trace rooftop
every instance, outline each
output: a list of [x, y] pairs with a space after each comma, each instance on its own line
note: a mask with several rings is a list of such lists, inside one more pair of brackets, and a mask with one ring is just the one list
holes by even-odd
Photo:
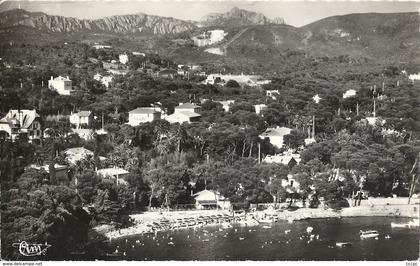
[[180, 105], [175, 107], [175, 109], [192, 109], [199, 108], [201, 107], [197, 105], [192, 103], [181, 103]]
[[116, 167], [112, 168], [107, 168], [101, 169], [96, 171], [98, 175], [105, 176], [112, 176], [128, 174], [129, 172], [124, 169]]
[[[0, 121], [3, 123], [9, 123], [9, 124], [14, 121], [11, 120], [15, 120], [20, 122], [21, 126], [21, 128], [27, 128], [32, 124], [35, 119], [41, 117], [37, 114], [36, 110], [30, 110], [26, 109], [16, 110], [11, 109], [13, 110], [9, 110], [8, 114], [2, 119]], [[19, 120], [22, 119], [22, 121]]]
[[284, 127], [278, 127], [276, 128], [267, 128], [267, 130], [263, 133], [260, 135], [263, 136], [267, 137], [272, 136], [282, 136], [290, 134], [290, 133], [292, 129]]
[[155, 109], [157, 108], [151, 107], [141, 107], [137, 108], [129, 112], [131, 114], [151, 114], [158, 113], [160, 112]]

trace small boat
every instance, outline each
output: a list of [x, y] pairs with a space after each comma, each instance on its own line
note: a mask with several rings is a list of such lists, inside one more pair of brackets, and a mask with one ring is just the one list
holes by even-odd
[[285, 230], [284, 233], [287, 234], [291, 232], [290, 228], [289, 230]]
[[273, 227], [269, 226], [263, 226], [264, 229], [271, 229]]
[[273, 223], [273, 219], [267, 218], [262, 218], [264, 219], [259, 219], [258, 222], [262, 224], [271, 224]]
[[222, 223], [222, 228], [232, 228], [233, 226], [229, 223]]
[[121, 252], [114, 253], [116, 252], [112, 253], [107, 253], [106, 256], [109, 257], [119, 257], [123, 255], [123, 253]]
[[378, 231], [374, 230], [370, 230], [364, 231], [360, 230], [360, 238], [362, 239], [373, 238], [377, 238], [379, 235]]
[[349, 247], [353, 244], [350, 242], [338, 242], [337, 241], [336, 246], [342, 248]]
[[397, 223], [391, 222], [391, 228], [411, 228], [418, 227], [420, 226], [419, 223], [419, 219], [413, 219], [413, 220], [406, 223]]
[[309, 234], [313, 231], [313, 227], [309, 226], [306, 228], [306, 232]]

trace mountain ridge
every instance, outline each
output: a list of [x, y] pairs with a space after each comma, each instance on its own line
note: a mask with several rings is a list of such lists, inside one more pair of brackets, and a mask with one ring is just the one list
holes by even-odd
[[173, 34], [195, 29], [196, 25], [194, 23], [169, 17], [164, 17], [149, 15], [143, 13], [139, 13], [127, 15], [117, 15], [94, 20], [90, 19], [81, 19], [69, 17], [50, 15], [40, 12], [30, 12], [19, 9], [5, 11], [1, 13], [0, 22], [0, 28], [18, 26], [18, 25], [30, 27], [40, 30], [44, 30], [55, 33], [60, 32], [64, 32], [71, 33], [84, 31], [89, 32], [99, 31], [100, 32], [111, 32], [119, 34], [136, 33], [145, 33], [158, 35]]

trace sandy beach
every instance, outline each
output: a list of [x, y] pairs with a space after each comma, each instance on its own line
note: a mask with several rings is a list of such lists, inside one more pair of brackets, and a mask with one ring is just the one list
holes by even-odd
[[[402, 217], [419, 218], [419, 207], [416, 203], [415, 205], [393, 205], [371, 206], [363, 206], [344, 208], [340, 210], [336, 210], [320, 208], [315, 209], [307, 208], [303, 208], [292, 211], [286, 210], [269, 210], [249, 212], [244, 216], [235, 216], [236, 221], [242, 221], [253, 218], [260, 219], [266, 216], [275, 214], [276, 218], [280, 220], [286, 220], [290, 222], [306, 219], [335, 218], [346, 217], [386, 216], [395, 217]], [[220, 216], [233, 217], [233, 212], [226, 210], [196, 210], [192, 211], [149, 212], [130, 215], [133, 220], [134, 225], [127, 228], [117, 229], [111, 226], [103, 225], [93, 228], [98, 232], [105, 235], [109, 239], [121, 238], [126, 236], [139, 234], [152, 233], [165, 230], [153, 228], [153, 223], [159, 223], [163, 221], [170, 225], [174, 225], [181, 220], [186, 219], [196, 220], [200, 217]], [[195, 227], [208, 226], [214, 223], [220, 224], [221, 220], [214, 220], [209, 223], [198, 225], [192, 225]]]

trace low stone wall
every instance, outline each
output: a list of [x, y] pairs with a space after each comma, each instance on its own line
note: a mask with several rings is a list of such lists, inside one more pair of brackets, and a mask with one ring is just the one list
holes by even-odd
[[346, 217], [369, 216], [381, 216], [404, 217], [409, 217], [414, 218], [419, 217], [419, 205], [417, 204], [410, 205], [404, 204], [406, 205], [387, 205], [361, 206], [355, 207], [345, 208], [340, 211], [341, 216]]
[[[361, 202], [361, 206], [368, 206], [375, 205], [373, 206], [380, 205], [407, 205], [408, 203], [408, 197], [388, 198], [372, 198], [370, 197], [366, 200], [362, 200]], [[410, 205], [418, 205], [420, 202], [419, 198], [412, 198], [410, 201]]]

